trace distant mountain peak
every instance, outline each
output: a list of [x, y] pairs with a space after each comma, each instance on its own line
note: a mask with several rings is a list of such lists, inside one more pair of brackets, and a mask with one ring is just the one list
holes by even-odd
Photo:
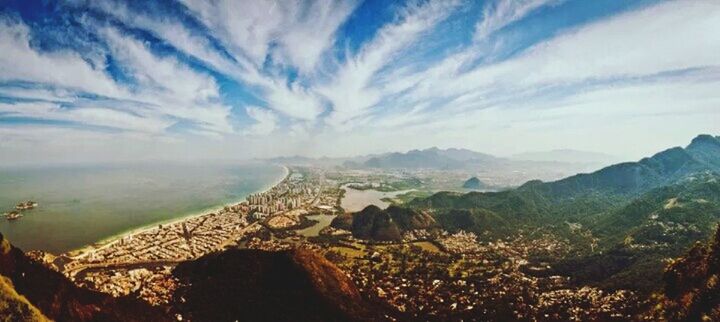
[[701, 134], [699, 135], [693, 139], [688, 147], [695, 145], [704, 144], [709, 144], [716, 145], [720, 146], [720, 139], [711, 135], [707, 134]]
[[693, 156], [697, 160], [711, 167], [715, 171], [720, 171], [720, 138], [705, 134], [696, 136], [685, 150]]

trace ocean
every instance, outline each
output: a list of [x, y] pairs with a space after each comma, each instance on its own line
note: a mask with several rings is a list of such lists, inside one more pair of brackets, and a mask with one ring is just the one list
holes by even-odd
[[57, 254], [82, 247], [139, 228], [195, 214], [230, 203], [242, 201], [249, 194], [267, 189], [282, 179], [286, 173], [284, 168], [276, 165], [253, 163], [206, 162], [202, 163], [143, 163], [129, 164], [0, 168], [0, 214], [14, 209], [14, 205], [25, 200], [32, 200], [40, 203], [37, 208], [24, 211], [22, 218], [12, 222], [0, 217], [0, 232], [15, 245], [25, 250], [44, 250]]

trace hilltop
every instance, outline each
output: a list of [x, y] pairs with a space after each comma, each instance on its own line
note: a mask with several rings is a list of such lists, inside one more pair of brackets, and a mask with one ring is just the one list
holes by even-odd
[[466, 168], [481, 165], [488, 165], [506, 161], [493, 156], [465, 149], [456, 149], [452, 148], [443, 150], [434, 147], [423, 150], [412, 150], [405, 153], [401, 153], [395, 152], [373, 157], [364, 162], [363, 165], [370, 168], [403, 168], [407, 169], [418, 168], [447, 169], [451, 169]]
[[384, 210], [372, 205], [365, 207], [362, 211], [352, 214], [347, 214], [341, 215], [334, 219], [330, 226], [337, 228], [352, 231], [354, 238], [384, 241], [398, 241], [402, 239], [402, 234], [407, 231], [418, 229], [432, 229], [438, 226], [433, 217], [425, 213], [405, 208], [394, 206], [390, 206]]
[[173, 270], [173, 275], [179, 279], [182, 286], [174, 293], [173, 310], [189, 320], [203, 321], [367, 321], [376, 319], [368, 304], [364, 302], [352, 281], [332, 263], [308, 250], [300, 249], [276, 252], [231, 249], [220, 253], [209, 254], [198, 259], [180, 264]]

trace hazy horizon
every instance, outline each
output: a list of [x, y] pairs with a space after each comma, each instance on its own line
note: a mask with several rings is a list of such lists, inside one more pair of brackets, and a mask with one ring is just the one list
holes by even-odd
[[0, 139], [0, 165], [171, 160], [242, 160], [283, 156], [342, 157], [426, 148], [463, 148], [504, 157], [523, 153], [567, 149], [608, 154], [623, 160], [636, 160], [674, 146], [686, 146], [698, 133], [720, 134], [720, 36], [720, 5], [710, 2], [534, 0], [530, 1], [403, 1], [389, 5], [375, 1], [327, 0], [310, 2], [162, 1], [150, 2], [68, 0], [64, 1], [3, 1], [0, 5]]

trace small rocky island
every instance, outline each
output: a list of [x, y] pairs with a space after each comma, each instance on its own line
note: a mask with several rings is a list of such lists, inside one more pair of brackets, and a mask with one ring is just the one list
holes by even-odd
[[30, 200], [27, 201], [19, 203], [15, 206], [15, 210], [10, 211], [4, 214], [5, 218], [10, 221], [19, 219], [23, 216], [22, 211], [29, 210], [33, 209], [38, 206], [38, 203], [34, 201]]
[[25, 210], [33, 209], [38, 206], [38, 203], [31, 200], [27, 200], [29, 201], [18, 203], [15, 207], [15, 209], [20, 211]]

